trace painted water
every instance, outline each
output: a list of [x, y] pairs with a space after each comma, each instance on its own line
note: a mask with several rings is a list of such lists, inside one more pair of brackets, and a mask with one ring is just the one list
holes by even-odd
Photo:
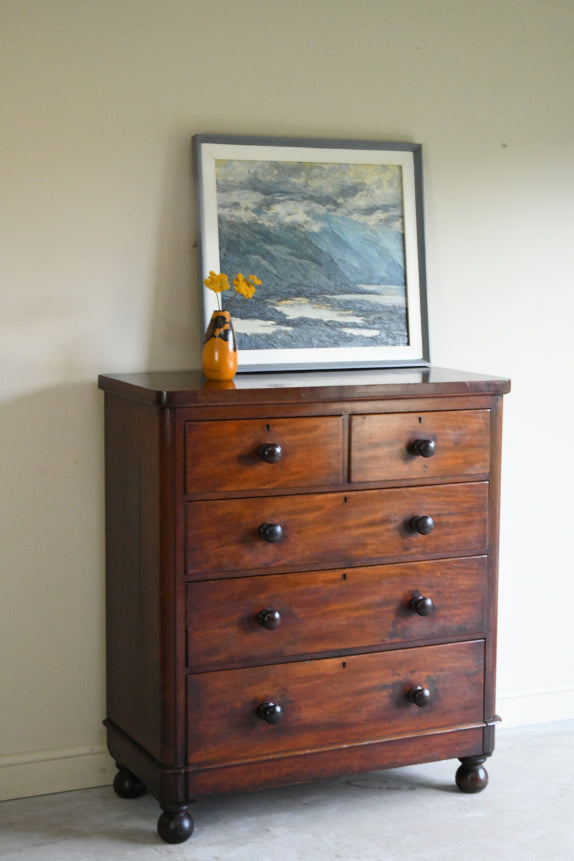
[[233, 318], [239, 349], [286, 349], [304, 346], [312, 348], [329, 347], [335, 344], [340, 347], [385, 346], [403, 346], [408, 344], [405, 287], [385, 285], [380, 287], [361, 285], [357, 293], [327, 294], [305, 296], [303, 290], [286, 298], [268, 298], [258, 302], [257, 317], [252, 316], [252, 303], [234, 303]]

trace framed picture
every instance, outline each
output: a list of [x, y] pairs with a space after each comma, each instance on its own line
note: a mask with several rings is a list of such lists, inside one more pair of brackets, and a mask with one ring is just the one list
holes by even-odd
[[204, 331], [217, 303], [217, 295], [202, 285], [211, 271], [228, 274], [230, 282], [239, 273], [262, 280], [251, 299], [237, 295], [230, 310], [238, 343], [239, 371], [260, 371], [335, 368], [423, 366], [429, 363], [425, 267], [421, 144], [234, 137], [199, 134], [193, 138], [195, 184], [200, 233], [198, 245]]

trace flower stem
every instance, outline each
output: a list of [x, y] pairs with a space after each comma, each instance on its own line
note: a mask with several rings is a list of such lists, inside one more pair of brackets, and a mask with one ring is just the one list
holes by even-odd
[[230, 307], [234, 301], [237, 297], [237, 292], [235, 292], [232, 296], [227, 305], [225, 310], [229, 310]]

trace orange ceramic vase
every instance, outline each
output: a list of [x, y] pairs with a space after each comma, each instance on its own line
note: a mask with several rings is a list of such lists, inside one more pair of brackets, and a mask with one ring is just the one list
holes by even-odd
[[232, 380], [236, 373], [238, 360], [237, 347], [235, 335], [229, 311], [217, 311], [213, 312], [206, 334], [202, 355], [202, 367], [204, 375], [210, 380], [216, 380], [225, 381]]

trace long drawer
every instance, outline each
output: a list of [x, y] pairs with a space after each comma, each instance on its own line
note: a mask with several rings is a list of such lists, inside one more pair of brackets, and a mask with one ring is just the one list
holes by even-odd
[[[308, 567], [339, 567], [401, 557], [433, 555], [471, 555], [485, 551], [488, 540], [488, 482], [478, 482], [435, 486], [373, 490], [196, 502], [187, 503], [187, 571], [190, 576], [223, 576], [227, 573], [264, 569], [303, 570]], [[433, 529], [426, 535], [418, 531], [429, 526]], [[418, 518], [432, 518], [424, 523]]]
[[483, 717], [483, 686], [484, 642], [479, 640], [468, 642], [286, 664], [189, 675], [187, 680], [188, 762], [193, 765], [247, 760], [292, 751], [344, 746], [363, 741], [405, 736], [456, 727], [481, 724]]
[[187, 658], [189, 668], [202, 669], [260, 664], [315, 653], [375, 647], [384, 644], [484, 634], [486, 622], [486, 556], [399, 564], [193, 582], [187, 584], [186, 606]]

